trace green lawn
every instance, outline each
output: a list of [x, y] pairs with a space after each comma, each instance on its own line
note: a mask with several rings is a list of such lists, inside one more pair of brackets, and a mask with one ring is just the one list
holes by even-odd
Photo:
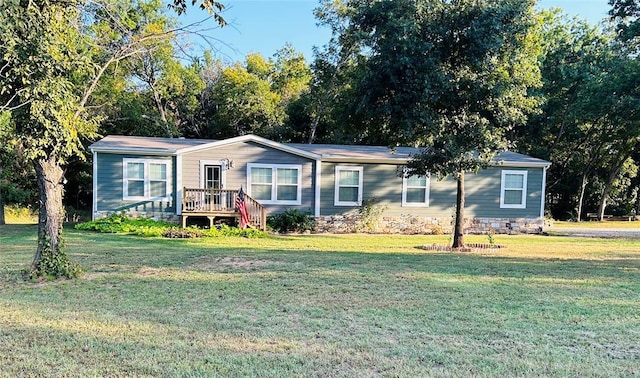
[[[84, 266], [88, 273], [82, 279], [44, 283], [24, 283], [19, 272], [29, 264], [35, 245], [35, 225], [0, 226], [0, 376], [203, 376], [347, 376], [577, 376], [628, 376], [640, 374], [640, 240], [496, 235], [496, 242], [508, 248], [486, 253], [428, 252], [415, 248], [421, 244], [448, 243], [448, 236], [309, 235], [253, 239], [231, 238], [188, 240], [169, 240], [66, 231], [67, 249], [73, 260]], [[486, 237], [468, 237], [469, 242], [487, 243]]]

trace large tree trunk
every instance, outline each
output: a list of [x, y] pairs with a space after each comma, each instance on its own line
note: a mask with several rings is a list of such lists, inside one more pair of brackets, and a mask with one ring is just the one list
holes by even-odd
[[464, 171], [461, 171], [457, 178], [457, 200], [456, 205], [455, 224], [454, 231], [452, 248], [460, 248], [464, 247], [464, 204], [465, 200], [464, 177]]
[[61, 238], [64, 215], [64, 210], [62, 201], [63, 195], [63, 171], [56, 156], [50, 156], [46, 158], [40, 158], [34, 162], [39, 192], [39, 209], [38, 242], [37, 250], [31, 266], [31, 275], [40, 277], [47, 276], [60, 277], [65, 276], [70, 277], [70, 263], [61, 248]]
[[[0, 186], [0, 225], [4, 225], [6, 224], [5, 217], [5, 208], [3, 199], [2, 194], [2, 189]], [[0, 181], [2, 178], [2, 168], [0, 165]]]
[[581, 183], [580, 192], [577, 211], [577, 216], [576, 221], [579, 222], [581, 221], [583, 204], [584, 200], [584, 195], [586, 190], [587, 182], [587, 175], [583, 174], [581, 178]]
[[618, 162], [614, 168], [610, 170], [610, 171], [604, 186], [600, 201], [598, 215], [601, 222], [604, 218], [605, 210], [607, 201], [613, 185], [614, 180], [616, 179], [628, 157], [624, 155]]

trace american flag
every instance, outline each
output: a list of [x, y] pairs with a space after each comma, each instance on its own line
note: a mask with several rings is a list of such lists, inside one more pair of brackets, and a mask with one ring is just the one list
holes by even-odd
[[236, 209], [240, 214], [240, 228], [245, 229], [250, 222], [249, 217], [245, 201], [245, 195], [243, 190], [241, 186], [235, 200], [235, 205]]

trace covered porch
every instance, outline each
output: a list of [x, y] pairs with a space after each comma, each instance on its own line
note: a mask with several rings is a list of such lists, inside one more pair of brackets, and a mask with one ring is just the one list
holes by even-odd
[[[184, 187], [182, 194], [182, 226], [186, 227], [188, 217], [205, 217], [209, 219], [210, 227], [214, 227], [214, 222], [216, 218], [235, 218], [239, 221], [241, 214], [236, 208], [236, 200], [239, 190], [216, 189], [188, 188]], [[266, 208], [245, 193], [244, 199], [249, 219], [249, 225], [254, 228], [264, 230], [266, 229]]]

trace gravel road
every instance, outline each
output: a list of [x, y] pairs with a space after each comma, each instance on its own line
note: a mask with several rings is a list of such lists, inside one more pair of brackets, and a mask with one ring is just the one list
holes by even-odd
[[544, 231], [549, 232], [565, 234], [573, 236], [584, 237], [618, 238], [640, 238], [640, 228], [600, 228], [596, 229], [588, 228], [569, 228], [555, 227], [545, 227]]

